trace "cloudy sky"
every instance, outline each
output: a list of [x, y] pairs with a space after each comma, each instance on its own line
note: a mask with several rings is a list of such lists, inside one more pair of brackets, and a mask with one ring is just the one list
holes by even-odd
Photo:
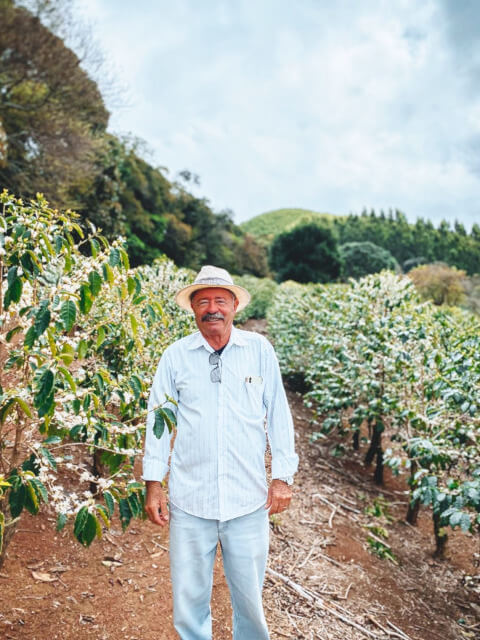
[[170, 178], [185, 167], [200, 176], [201, 184], [196, 193], [207, 198], [215, 210], [232, 209], [237, 223], [270, 209], [298, 207], [343, 214], [369, 208], [400, 208], [412, 221], [420, 215], [434, 221], [460, 219], [468, 228], [480, 219], [480, 4], [477, 0], [162, 0], [82, 0], [80, 7], [124, 91], [121, 102], [110, 103], [112, 131], [132, 133], [144, 139], [152, 150], [151, 162], [170, 168]]

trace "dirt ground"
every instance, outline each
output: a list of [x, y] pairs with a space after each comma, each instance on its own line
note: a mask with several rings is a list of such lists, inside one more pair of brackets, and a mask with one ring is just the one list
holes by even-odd
[[[332, 442], [310, 443], [311, 417], [299, 394], [288, 393], [296, 425], [297, 447], [301, 460], [292, 507], [271, 522], [271, 549], [264, 593], [265, 604], [272, 640], [291, 639], [332, 640], [359, 640], [364, 638], [416, 640], [451, 640], [480, 638], [480, 544], [472, 535], [451, 534], [445, 561], [433, 558], [434, 543], [430, 515], [422, 510], [417, 528], [405, 524], [406, 501], [405, 486], [399, 479], [388, 477], [381, 490], [371, 482], [371, 470], [364, 470], [359, 453], [336, 458], [329, 453]], [[168, 555], [168, 532], [147, 522], [135, 522], [123, 535], [118, 522], [87, 550], [74, 541], [71, 530], [55, 533], [55, 518], [45, 510], [37, 518], [24, 513], [0, 574], [0, 638], [39, 640], [111, 640], [171, 640], [177, 637], [172, 626]], [[212, 604], [215, 640], [231, 639], [231, 607], [220, 561], [217, 557]], [[376, 539], [386, 544], [394, 559], [377, 557], [369, 549]]]

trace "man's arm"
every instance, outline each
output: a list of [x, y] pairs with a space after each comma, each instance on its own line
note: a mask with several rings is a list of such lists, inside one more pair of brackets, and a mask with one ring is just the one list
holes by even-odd
[[161, 438], [155, 435], [153, 429], [155, 421], [155, 414], [154, 409], [159, 406], [170, 408], [176, 415], [177, 409], [176, 405], [170, 402], [166, 403], [167, 396], [177, 401], [178, 395], [174, 382], [168, 354], [164, 353], [160, 361], [151, 388], [148, 404], [145, 449], [143, 460], [143, 478], [146, 482], [146, 501], [145, 510], [150, 520], [156, 524], [163, 526], [168, 522], [168, 510], [166, 493], [161, 483], [169, 469], [168, 460], [170, 453], [170, 433], [165, 425]]
[[288, 507], [292, 496], [292, 488], [282, 478], [293, 477], [298, 467], [298, 457], [295, 452], [294, 441], [294, 427], [284, 388], [278, 361], [272, 346], [268, 343], [266, 347], [265, 386], [264, 399], [267, 410], [267, 430], [272, 456], [272, 481], [268, 493], [266, 506], [269, 510], [270, 515], [281, 512]]

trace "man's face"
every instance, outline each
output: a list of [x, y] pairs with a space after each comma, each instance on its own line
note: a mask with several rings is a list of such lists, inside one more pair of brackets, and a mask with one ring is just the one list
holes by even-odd
[[238, 305], [238, 301], [229, 290], [221, 288], [213, 287], [199, 290], [194, 295], [191, 301], [191, 305], [195, 316], [196, 324], [203, 335], [221, 335], [227, 332], [231, 327], [233, 323], [233, 319]]

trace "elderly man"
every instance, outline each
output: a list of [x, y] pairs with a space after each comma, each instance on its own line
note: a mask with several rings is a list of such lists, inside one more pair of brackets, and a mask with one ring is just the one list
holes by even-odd
[[[150, 395], [143, 472], [147, 487], [146, 511], [151, 521], [163, 527], [170, 520], [170, 562], [174, 609], [174, 624], [181, 640], [206, 640], [212, 638], [210, 605], [214, 560], [219, 542], [233, 609], [233, 639], [238, 640], [264, 640], [269, 638], [263, 610], [261, 595], [267, 558], [269, 530], [268, 515], [281, 512], [289, 506], [292, 493], [291, 484], [299, 462], [294, 450], [293, 425], [276, 357], [270, 343], [261, 335], [233, 328], [234, 314], [248, 304], [251, 296], [245, 289], [235, 284], [226, 270], [204, 265], [193, 283], [177, 292], [176, 301], [184, 310], [193, 311], [199, 331], [177, 341], [165, 350], [155, 375]], [[170, 408], [177, 416], [177, 430], [171, 461], [169, 481], [169, 508], [161, 482], [169, 469], [170, 435], [165, 429], [160, 439], [153, 434], [154, 408], [161, 405]], [[272, 455], [272, 481], [267, 491], [264, 457], [266, 444], [265, 421]]]

